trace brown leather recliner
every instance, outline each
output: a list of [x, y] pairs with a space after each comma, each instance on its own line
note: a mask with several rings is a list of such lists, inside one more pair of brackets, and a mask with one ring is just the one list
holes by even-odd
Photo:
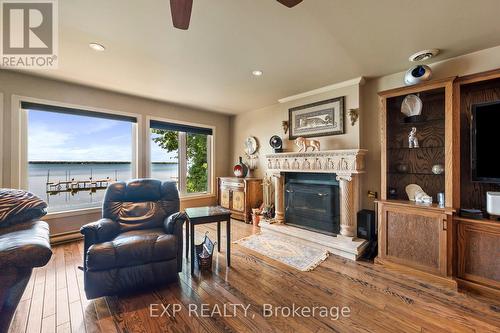
[[179, 212], [179, 196], [175, 182], [164, 182], [154, 179], [138, 179], [127, 182], [117, 182], [110, 185], [106, 192], [103, 204], [102, 220], [82, 226], [81, 232], [84, 236], [84, 281], [85, 291], [88, 299], [128, 292], [161, 284], [174, 280], [182, 270], [182, 254], [183, 242], [182, 227], [186, 218], [185, 214]]
[[52, 253], [49, 241], [49, 227], [46, 222], [35, 220], [30, 220], [7, 226], [0, 226], [0, 333], [7, 332], [11, 320], [32, 273], [33, 267], [41, 267], [45, 265], [51, 257]]

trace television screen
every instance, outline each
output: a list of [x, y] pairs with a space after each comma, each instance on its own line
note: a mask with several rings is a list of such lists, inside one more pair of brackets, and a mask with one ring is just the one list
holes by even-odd
[[471, 158], [472, 176], [472, 181], [495, 183], [500, 183], [500, 166], [495, 162], [497, 157], [497, 145], [500, 132], [500, 100], [492, 103], [478, 104], [472, 106], [472, 121], [471, 144], [471, 150], [472, 154]]

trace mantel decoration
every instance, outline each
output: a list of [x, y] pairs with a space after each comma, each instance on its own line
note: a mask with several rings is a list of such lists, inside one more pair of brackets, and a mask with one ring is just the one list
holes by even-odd
[[307, 152], [308, 147], [311, 147], [313, 151], [320, 151], [320, 143], [318, 140], [306, 139], [303, 137], [298, 137], [295, 141], [296, 146], [299, 147], [299, 152]]
[[274, 152], [275, 153], [279, 153], [283, 151], [283, 144], [282, 140], [279, 136], [275, 135], [274, 135], [270, 138], [269, 143], [272, 148], [273, 148]]
[[289, 109], [289, 139], [293, 140], [299, 137], [309, 138], [310, 137], [327, 136], [331, 135], [344, 134], [344, 97], [339, 97], [337, 98], [331, 99], [300, 106]]

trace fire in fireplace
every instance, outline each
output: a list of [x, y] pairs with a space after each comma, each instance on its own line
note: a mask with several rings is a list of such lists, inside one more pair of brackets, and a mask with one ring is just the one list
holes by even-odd
[[285, 220], [287, 224], [327, 234], [338, 234], [340, 230], [340, 211], [339, 184], [334, 174], [306, 173], [287, 173], [285, 180]]

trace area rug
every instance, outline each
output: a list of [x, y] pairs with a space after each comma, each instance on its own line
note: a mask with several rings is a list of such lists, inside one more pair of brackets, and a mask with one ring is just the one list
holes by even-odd
[[265, 233], [256, 234], [234, 241], [234, 243], [241, 245], [297, 269], [301, 271], [311, 271], [325, 260], [330, 255], [328, 251], [312, 247], [306, 244], [301, 240], [297, 238], [266, 231]]

